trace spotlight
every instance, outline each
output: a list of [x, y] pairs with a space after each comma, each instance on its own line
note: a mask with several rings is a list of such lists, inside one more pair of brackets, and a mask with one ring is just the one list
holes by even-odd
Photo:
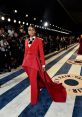
[[36, 18], [33, 19], [36, 20]]
[[25, 24], [25, 22], [22, 23]]
[[14, 10], [15, 13], [17, 13], [17, 10]]
[[22, 21], [18, 21], [19, 25], [21, 22]]
[[14, 23], [16, 23], [16, 20], [14, 20]]
[[12, 21], [10, 20], [12, 19], [8, 18], [8, 22]]
[[5, 20], [5, 16], [4, 18], [2, 15], [1, 20]]
[[26, 14], [26, 17], [28, 17], [28, 14]]
[[45, 22], [44, 25], [46, 27], [49, 25], [48, 22]]
[[42, 20], [39, 21], [42, 22]]
[[28, 23], [25, 24], [28, 26]]

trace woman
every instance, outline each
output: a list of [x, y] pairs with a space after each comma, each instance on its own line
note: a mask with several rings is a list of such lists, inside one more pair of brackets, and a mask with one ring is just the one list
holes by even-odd
[[82, 55], [82, 33], [80, 36], [79, 42], [79, 46], [78, 53], [76, 54], [81, 55]]
[[[66, 92], [64, 87], [60, 84], [59, 84], [52, 82], [52, 81], [46, 72], [44, 72], [45, 70], [45, 61], [44, 57], [43, 44], [43, 39], [40, 38], [36, 36], [36, 27], [35, 29], [34, 25], [30, 25], [28, 28], [28, 30], [29, 38], [25, 40], [25, 51], [24, 58], [22, 66], [28, 75], [29, 79], [30, 79], [31, 89], [31, 104], [35, 104], [37, 103], [39, 94], [40, 88], [44, 88], [43, 87], [47, 88], [48, 92], [50, 93], [51, 97], [54, 101], [63, 102], [67, 101], [66, 100]], [[57, 95], [58, 97], [57, 93], [55, 92], [59, 92], [56, 90], [59, 88], [59, 90], [61, 90], [62, 87], [63, 96], [62, 94], [60, 98], [60, 95], [58, 98]], [[62, 91], [59, 91], [60, 92]], [[57, 99], [56, 98], [57, 96]]]

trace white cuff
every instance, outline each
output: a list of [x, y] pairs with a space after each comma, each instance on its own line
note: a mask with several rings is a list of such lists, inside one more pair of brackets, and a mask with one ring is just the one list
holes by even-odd
[[46, 65], [42, 65], [43, 69], [45, 66]]

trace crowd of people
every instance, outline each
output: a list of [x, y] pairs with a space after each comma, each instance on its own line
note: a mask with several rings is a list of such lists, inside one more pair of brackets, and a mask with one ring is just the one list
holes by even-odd
[[21, 32], [21, 29], [19, 33], [14, 30], [15, 29], [5, 31], [5, 30], [4, 28], [0, 28], [0, 72], [7, 71], [11, 71], [12, 68], [17, 68], [22, 62], [24, 50], [24, 42], [23, 35], [24, 37], [24, 32]]
[[[23, 59], [24, 53], [24, 43], [26, 38], [28, 37], [27, 32], [28, 31], [25, 31], [23, 27], [21, 27], [17, 30], [16, 30], [13, 28], [6, 29], [2, 27], [0, 29], [0, 73], [2, 73], [8, 71], [9, 71], [10, 73], [11, 69], [15, 68], [14, 69], [21, 65]], [[75, 42], [74, 40], [69, 37], [61, 36], [52, 36], [50, 35], [46, 36], [42, 34], [38, 34], [38, 36], [42, 37], [44, 40], [44, 50], [45, 54], [48, 54], [49, 53], [57, 50], [58, 51], [62, 48], [67, 49], [67, 46]]]

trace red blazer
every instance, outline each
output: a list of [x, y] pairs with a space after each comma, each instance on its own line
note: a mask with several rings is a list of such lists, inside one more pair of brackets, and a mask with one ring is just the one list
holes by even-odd
[[28, 43], [28, 39], [25, 40], [25, 52], [22, 66], [25, 67], [29, 67], [33, 68], [37, 70], [39, 70], [39, 66], [40, 67], [43, 65], [45, 65], [45, 61], [43, 47], [43, 39], [42, 39], [38, 37], [36, 37], [36, 38], [33, 42], [29, 48]]

